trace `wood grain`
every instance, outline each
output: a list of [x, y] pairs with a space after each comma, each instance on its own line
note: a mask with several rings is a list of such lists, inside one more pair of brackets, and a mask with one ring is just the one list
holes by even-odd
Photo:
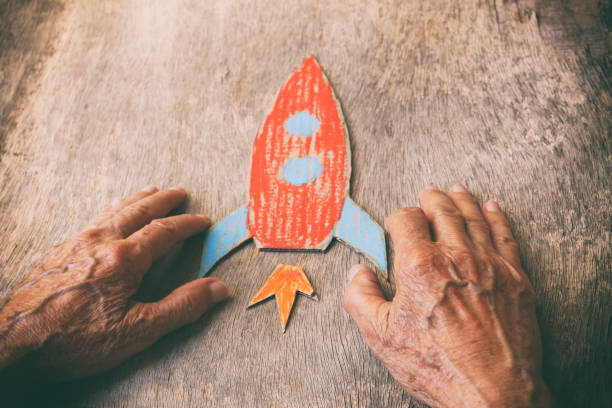
[[[0, 1], [0, 104], [0, 296], [5, 296], [44, 249], [73, 235], [113, 197], [125, 195], [151, 183], [163, 187], [180, 184], [191, 192], [184, 211], [208, 214], [216, 221], [248, 201], [249, 160], [253, 140], [288, 73], [312, 52], [324, 68], [342, 105], [351, 137], [352, 164], [351, 197], [379, 222], [396, 207], [417, 204], [417, 193], [427, 182], [446, 188], [457, 182], [465, 183], [480, 199], [497, 199], [507, 213], [520, 244], [523, 264], [535, 287], [544, 345], [544, 374], [561, 406], [610, 406], [612, 397], [609, 385], [611, 274], [611, 98], [607, 66], [580, 47], [566, 46], [561, 56], [553, 38], [545, 41], [541, 20], [510, 1], [330, 1], [314, 6], [310, 2], [157, 0], [83, 1]], [[365, 260], [346, 246], [333, 244], [326, 253], [258, 253], [251, 242], [216, 267], [212, 274], [226, 281], [233, 298], [190, 327], [175, 332], [111, 372], [93, 378], [28, 392], [32, 403], [63, 406], [314, 406], [417, 406], [370, 353], [340, 303], [350, 265]], [[302, 265], [321, 298], [317, 303], [297, 297], [290, 330], [279, 334], [277, 311], [272, 307], [246, 312], [247, 303], [277, 264]], [[140, 298], [155, 299], [197, 274], [203, 237], [196, 237], [158, 264], [147, 278]]]

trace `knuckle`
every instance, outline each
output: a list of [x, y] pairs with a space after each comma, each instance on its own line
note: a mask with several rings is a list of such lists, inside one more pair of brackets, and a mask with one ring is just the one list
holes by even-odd
[[88, 243], [100, 241], [104, 236], [106, 232], [104, 228], [94, 227], [83, 231], [78, 235], [77, 239], [82, 242]]
[[154, 229], [160, 230], [165, 233], [169, 235], [174, 235], [177, 231], [177, 227], [176, 222], [169, 218], [164, 218], [162, 219], [155, 219], [150, 223], [150, 227]]
[[462, 216], [460, 212], [457, 208], [446, 205], [444, 206], [440, 206], [434, 210], [434, 213], [436, 217], [443, 218], [462, 218]]
[[385, 224], [388, 228], [399, 222], [403, 220], [409, 219], [421, 216], [424, 217], [424, 214], [421, 208], [417, 207], [406, 207], [402, 208], [399, 208], [395, 210], [385, 218]]
[[122, 236], [127, 236], [129, 235], [129, 231], [125, 225], [125, 220], [130, 218], [132, 218], [123, 214], [115, 218], [112, 218], [110, 222], [111, 228], [118, 234]]
[[151, 212], [151, 210], [150, 206], [145, 203], [139, 202], [136, 203], [130, 206], [130, 210], [133, 215], [145, 217], [149, 217]]
[[108, 264], [114, 266], [122, 266], [131, 261], [131, 247], [127, 244], [122, 242], [120, 243], [114, 243], [108, 246], [105, 251], [105, 257]]
[[143, 307], [138, 310], [138, 313], [131, 313], [126, 320], [126, 324], [134, 329], [138, 329], [141, 331], [152, 328], [157, 324], [158, 320], [158, 314], [152, 311], [151, 308]]
[[495, 235], [493, 239], [495, 245], [499, 247], [501, 246], [505, 247], [518, 248], [518, 245], [512, 236], [506, 235]]
[[454, 262], [457, 266], [461, 268], [467, 266], [475, 266], [475, 257], [473, 253], [468, 249], [458, 249], [453, 252], [453, 258]]
[[465, 218], [466, 223], [470, 224], [474, 227], [485, 229], [486, 229], [486, 227], [484, 223], [484, 220], [480, 214], [471, 211], [464, 214], [463, 215], [464, 220]]
[[442, 288], [440, 296], [430, 309], [427, 316], [429, 327], [435, 327], [438, 323], [445, 322], [455, 319], [459, 316], [465, 316], [469, 314], [469, 310], [464, 299], [467, 297], [474, 299], [479, 299], [485, 302], [488, 296], [486, 291], [469, 282], [459, 282], [451, 280], [447, 280]]

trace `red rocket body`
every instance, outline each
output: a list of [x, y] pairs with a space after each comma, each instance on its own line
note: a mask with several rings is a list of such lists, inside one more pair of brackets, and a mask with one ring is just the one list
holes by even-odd
[[248, 211], [248, 229], [260, 248], [277, 249], [325, 249], [331, 240], [335, 224], [340, 219], [345, 198], [348, 194], [350, 178], [350, 160], [348, 136], [341, 109], [330, 85], [316, 60], [310, 55], [282, 87], [278, 95], [273, 108], [256, 137], [253, 148]]

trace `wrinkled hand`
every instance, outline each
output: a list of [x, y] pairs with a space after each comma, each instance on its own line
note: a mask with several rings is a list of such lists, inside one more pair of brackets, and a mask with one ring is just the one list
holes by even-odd
[[485, 406], [524, 407], [552, 405], [549, 393], [541, 378], [541, 341], [535, 313], [534, 291], [520, 265], [518, 248], [505, 217], [495, 202], [486, 203], [482, 212], [470, 194], [461, 186], [455, 186], [446, 194], [429, 185], [420, 195], [421, 206], [397, 210], [387, 218], [386, 226], [392, 238], [395, 254], [394, 270], [397, 292], [392, 302], [386, 301], [371, 270], [361, 264], [352, 269], [353, 277], [345, 293], [343, 305], [359, 327], [365, 341], [394, 377], [411, 394], [434, 407], [476, 407]]
[[153, 261], [167, 252], [177, 243], [206, 229], [211, 223], [207, 217], [188, 214], [162, 218], [185, 199], [186, 192], [178, 188], [158, 192], [156, 188], [149, 187], [128, 199], [117, 200], [100, 214], [88, 228], [69, 241], [52, 248], [27, 274], [0, 313], [0, 371], [14, 363], [30, 375], [56, 380], [85, 376], [110, 368], [154, 343], [158, 338], [168, 332], [197, 319], [214, 304], [227, 296], [227, 289], [221, 281], [211, 278], [197, 279], [179, 287], [162, 300], [152, 303], [135, 302], [132, 298]]

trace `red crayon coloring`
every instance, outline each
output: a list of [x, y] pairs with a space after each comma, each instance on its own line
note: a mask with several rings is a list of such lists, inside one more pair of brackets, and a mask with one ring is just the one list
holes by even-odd
[[[248, 227], [259, 247], [270, 249], [325, 249], [332, 237], [332, 230], [340, 217], [349, 186], [350, 158], [348, 151], [347, 132], [331, 87], [325, 78], [319, 65], [311, 55], [281, 88], [272, 111], [255, 139], [252, 158]], [[291, 173], [287, 175], [287, 163], [298, 163], [300, 158], [304, 164]], [[294, 127], [290, 127], [292, 118], [296, 118]], [[297, 132], [288, 133], [288, 128]]]

